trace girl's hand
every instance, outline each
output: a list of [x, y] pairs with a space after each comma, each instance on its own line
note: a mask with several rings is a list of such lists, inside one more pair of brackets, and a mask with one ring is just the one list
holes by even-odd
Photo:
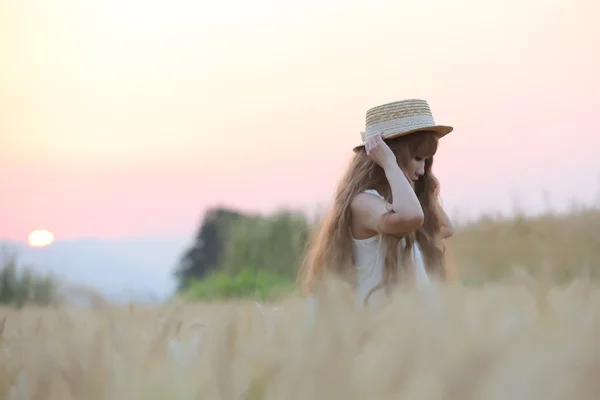
[[397, 160], [395, 155], [386, 143], [382, 139], [381, 135], [376, 135], [375, 137], [369, 138], [365, 146], [367, 156], [369, 157], [381, 167], [385, 170], [386, 169], [398, 165]]

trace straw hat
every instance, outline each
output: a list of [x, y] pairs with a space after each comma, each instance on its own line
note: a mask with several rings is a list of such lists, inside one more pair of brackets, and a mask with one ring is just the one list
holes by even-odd
[[354, 148], [355, 151], [365, 145], [368, 139], [380, 133], [383, 139], [391, 139], [419, 131], [432, 131], [437, 133], [440, 138], [446, 135], [452, 131], [454, 127], [441, 125], [436, 125], [429, 106], [425, 100], [413, 99], [407, 99], [374, 107], [368, 110], [366, 114], [366, 125], [365, 132], [361, 132], [362, 143]]

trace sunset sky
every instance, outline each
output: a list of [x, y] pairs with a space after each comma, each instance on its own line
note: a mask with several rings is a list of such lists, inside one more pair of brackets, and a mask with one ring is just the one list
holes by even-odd
[[405, 98], [428, 99], [437, 123], [453, 125], [456, 130], [442, 140], [434, 169], [441, 182], [444, 204], [451, 215], [473, 216], [485, 211], [510, 210], [516, 200], [528, 211], [543, 210], [545, 190], [553, 208], [564, 209], [573, 200], [589, 202], [600, 198], [600, 5], [597, 0], [471, 0], [353, 1], [305, 0], [298, 2], [267, 0], [242, 1], [72, 0], [0, 0], [0, 238], [24, 240], [33, 229], [49, 229], [59, 239], [82, 237], [191, 236], [206, 208], [220, 204], [269, 213], [283, 206], [310, 210], [328, 202], [364, 126], [365, 111], [372, 106]]

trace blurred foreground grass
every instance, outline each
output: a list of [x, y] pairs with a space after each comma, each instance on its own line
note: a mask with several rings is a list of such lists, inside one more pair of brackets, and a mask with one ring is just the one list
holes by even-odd
[[[448, 261], [456, 279], [430, 292], [398, 295], [388, 307], [370, 312], [355, 309], [347, 288], [334, 282], [319, 297], [316, 310], [304, 299], [292, 295], [276, 303], [264, 304], [249, 300], [224, 300], [232, 295], [267, 300], [273, 288], [285, 288], [290, 282], [268, 270], [244, 269], [228, 275], [219, 270], [205, 280], [191, 284], [186, 299], [213, 300], [211, 304], [172, 301], [163, 305], [116, 307], [91, 294], [92, 309], [61, 305], [46, 307], [27, 305], [20, 310], [8, 307], [0, 309], [0, 399], [272, 399], [489, 399], [597, 399], [600, 392], [600, 288], [597, 283], [600, 254], [600, 211], [584, 210], [566, 215], [550, 215], [533, 218], [485, 219], [459, 228], [448, 244]], [[526, 273], [547, 265], [550, 275], [531, 276]], [[511, 267], [522, 267], [524, 272], [514, 280]]]
[[385, 308], [369, 312], [355, 309], [346, 287], [333, 283], [319, 296], [315, 310], [302, 298], [287, 298], [275, 308], [250, 301], [166, 305], [151, 307], [113, 307], [96, 300], [94, 309], [27, 307], [20, 311], [1, 309], [0, 399], [346, 399], [579, 399], [597, 399], [600, 392], [600, 289], [588, 281], [574, 281], [567, 287], [545, 286], [530, 278], [509, 284], [490, 284], [476, 287], [448, 284], [431, 292], [403, 294]]

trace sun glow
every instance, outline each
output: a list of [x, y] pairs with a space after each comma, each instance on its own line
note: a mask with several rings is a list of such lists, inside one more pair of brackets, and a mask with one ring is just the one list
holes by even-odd
[[28, 242], [31, 247], [44, 247], [49, 245], [54, 242], [54, 235], [50, 232], [46, 230], [35, 230], [29, 234], [28, 238]]

